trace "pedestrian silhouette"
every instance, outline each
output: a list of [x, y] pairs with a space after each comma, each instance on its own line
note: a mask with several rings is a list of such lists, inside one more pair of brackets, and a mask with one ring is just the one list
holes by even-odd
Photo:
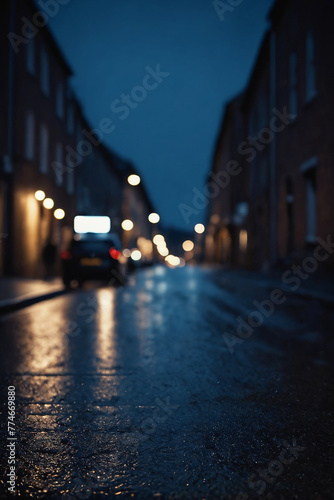
[[44, 266], [45, 266], [45, 279], [48, 279], [54, 276], [54, 267], [56, 259], [56, 246], [49, 237], [43, 250], [43, 254], [42, 254]]

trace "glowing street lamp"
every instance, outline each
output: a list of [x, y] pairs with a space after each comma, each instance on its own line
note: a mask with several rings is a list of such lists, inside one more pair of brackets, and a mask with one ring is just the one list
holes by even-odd
[[151, 222], [153, 224], [158, 223], [160, 220], [160, 216], [156, 213], [153, 213], [149, 214], [148, 218], [149, 222]]
[[165, 242], [165, 238], [162, 235], [158, 234], [156, 235], [155, 235], [153, 239], [153, 243], [157, 245], [162, 244]]
[[122, 223], [121, 225], [123, 229], [123, 230], [128, 231], [132, 230], [132, 229], [134, 225], [132, 221], [128, 219], [125, 219]]
[[139, 185], [141, 181], [141, 180], [139, 176], [135, 174], [132, 174], [128, 176], [127, 180], [130, 185], [135, 186]]
[[141, 252], [137, 249], [134, 249], [131, 253], [131, 259], [135, 261], [139, 261], [140, 260], [142, 256]]
[[35, 196], [36, 200], [41, 201], [43, 201], [45, 197], [45, 192], [41, 190], [37, 190], [35, 193]]
[[43, 202], [43, 206], [47, 209], [52, 209], [54, 205], [54, 201], [50, 198], [45, 198]]
[[181, 259], [179, 257], [172, 255], [170, 255], [166, 257], [165, 260], [171, 267], [176, 267], [180, 265], [181, 263]]
[[124, 257], [129, 258], [131, 255], [131, 250], [127, 248], [126, 247], [123, 251], [123, 253], [122, 251]]
[[201, 234], [205, 231], [205, 226], [203, 224], [199, 223], [195, 225], [194, 229], [196, 233]]
[[184, 251], [189, 252], [187, 251], [192, 251], [194, 247], [194, 243], [190, 240], [187, 240], [183, 242], [182, 247]]
[[163, 257], [165, 257], [169, 255], [169, 251], [167, 247], [165, 246], [162, 247], [160, 246], [159, 245], [157, 249], [159, 254]]
[[58, 220], [60, 220], [64, 218], [65, 216], [65, 211], [63, 209], [59, 208], [54, 211], [54, 217]]

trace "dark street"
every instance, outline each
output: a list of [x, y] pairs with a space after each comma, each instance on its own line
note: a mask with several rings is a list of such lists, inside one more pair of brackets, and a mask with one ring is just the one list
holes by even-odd
[[[294, 294], [280, 282], [280, 276], [190, 267], [172, 269], [156, 266], [132, 275], [127, 286], [118, 288], [98, 288], [92, 285], [2, 317], [0, 344], [2, 377], [2, 419], [6, 420], [6, 386], [16, 387], [17, 491], [22, 498], [151, 498], [246, 499], [255, 498], [324, 500], [334, 498], [331, 462], [333, 453], [329, 440], [333, 427], [332, 382], [333, 338], [333, 286], [320, 282], [305, 283]], [[246, 339], [231, 346], [228, 341], [236, 332], [238, 316], [245, 319], [254, 309], [253, 302], [266, 300], [277, 286], [283, 290], [286, 300]], [[1, 449], [1, 465], [7, 466], [8, 452], [4, 445]], [[2, 476], [0, 498], [6, 497], [7, 485]], [[2, 425], [2, 443], [6, 443], [7, 429]]]
[[334, 0], [185, 0], [174, 2], [147, 0], [2, 0], [0, 20], [0, 215], [0, 467], [0, 498], [68, 500], [80, 499], [243, 500], [334, 500], [333, 388], [334, 330], [334, 55]]

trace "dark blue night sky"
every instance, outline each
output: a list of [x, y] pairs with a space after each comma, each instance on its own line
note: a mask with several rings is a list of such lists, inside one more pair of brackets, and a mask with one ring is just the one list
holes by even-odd
[[[233, 11], [224, 13], [224, 21], [220, 19], [211, 1], [199, 0], [139, 1], [131, 0], [70, 0], [51, 21], [51, 28], [75, 74], [72, 83], [92, 127], [97, 126], [101, 118], [112, 118], [116, 129], [105, 137], [105, 142], [119, 154], [134, 162], [142, 177], [156, 209], [160, 213], [162, 223], [192, 230], [183, 220], [178, 207], [180, 203], [191, 204], [193, 188], [201, 189], [209, 168], [225, 102], [245, 87], [267, 24], [265, 20], [273, 0], [243, 0]], [[148, 67], [155, 69], [159, 65], [162, 73], [169, 74], [134, 107], [120, 102], [123, 94], [131, 94], [134, 87], [141, 86]], [[204, 213], [195, 222], [203, 222]], [[124, 112], [118, 111], [121, 105]], [[151, 78], [148, 83], [153, 86]]]

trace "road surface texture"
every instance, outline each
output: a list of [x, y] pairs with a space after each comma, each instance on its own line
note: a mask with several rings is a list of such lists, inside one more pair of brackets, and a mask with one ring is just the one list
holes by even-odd
[[[2, 382], [1, 471], [0, 497], [5, 498], [8, 490], [9, 454], [7, 420], [7, 386], [15, 386], [15, 414], [16, 493], [25, 498], [49, 498], [230, 499], [243, 500], [257, 498], [316, 500], [334, 499], [333, 470], [333, 341], [334, 307], [325, 292], [320, 301], [310, 287], [305, 292], [284, 290], [271, 295], [279, 282], [263, 275], [188, 267], [174, 270], [158, 266], [138, 272], [124, 288], [87, 287], [4, 316], [0, 320], [0, 354]], [[266, 302], [272, 295], [279, 304]]]

